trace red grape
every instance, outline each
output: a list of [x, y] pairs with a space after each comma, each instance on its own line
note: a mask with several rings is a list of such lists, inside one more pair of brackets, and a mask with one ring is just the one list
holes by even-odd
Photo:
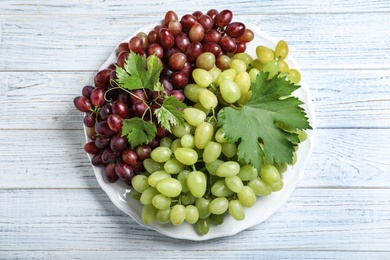
[[92, 105], [90, 100], [88, 98], [81, 96], [77, 96], [79, 97], [75, 97], [73, 101], [74, 105], [79, 111], [83, 112], [87, 112], [91, 110], [92, 109]]

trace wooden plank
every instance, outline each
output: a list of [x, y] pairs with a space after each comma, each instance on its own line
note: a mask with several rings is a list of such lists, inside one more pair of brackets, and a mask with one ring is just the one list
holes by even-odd
[[[95, 72], [0, 72], [1, 81], [0, 82], [0, 129], [81, 129], [83, 114], [73, 107], [73, 98], [81, 94], [81, 90], [84, 85], [91, 84]], [[311, 92], [318, 128], [348, 128], [352, 127], [373, 128], [390, 127], [390, 78], [390, 69], [385, 70], [305, 70], [301, 71]]]
[[[71, 15], [60, 15], [53, 20], [51, 15], [23, 15], [19, 16], [3, 15], [0, 19], [0, 25], [2, 32], [0, 55], [0, 70], [46, 70], [61, 71], [96, 70], [120, 42], [139, 28], [150, 23], [156, 23], [156, 16], [144, 17], [129, 15], [121, 15], [109, 17], [94, 15], [82, 15], [75, 17]], [[290, 53], [303, 69], [322, 68], [320, 69], [339, 68], [389, 68], [389, 53], [384, 51], [390, 43], [389, 33], [387, 29], [390, 25], [390, 12], [381, 14], [381, 20], [370, 13], [356, 14], [352, 13], [342, 14], [306, 14], [244, 15], [237, 15], [238, 19], [253, 23], [266, 33], [277, 39], [285, 39], [290, 45]], [[365, 32], [362, 40], [361, 33], [354, 32]]]
[[379, 260], [389, 260], [389, 252], [371, 252], [329, 251], [310, 251], [290, 250], [292, 251], [278, 250], [273, 251], [267, 250], [227, 250], [221, 251], [217, 249], [209, 250], [194, 251], [190, 250], [186, 251], [168, 250], [155, 250], [143, 251], [138, 248], [133, 251], [102, 251], [98, 250], [94, 251], [55, 251], [31, 251], [19, 252], [0, 251], [1, 256], [8, 260], [21, 260], [44, 259], [48, 260], [55, 259], [108, 259], [125, 260], [133, 258], [139, 260], [144, 259], [149, 260], [158, 257], [158, 259], [176, 259], [180, 260], [185, 259], [215, 259], [220, 258], [229, 260], [246, 259], [252, 259], [256, 260], [261, 259], [286, 260], [297, 260], [312, 259], [325, 260], [329, 259], [360, 260], [374, 259]]
[[269, 251], [286, 250], [315, 251], [384, 252], [389, 253], [388, 236], [390, 229], [390, 189], [366, 189], [362, 197], [362, 189], [297, 189], [286, 204], [266, 221], [234, 236], [205, 242], [182, 241], [166, 237], [140, 226], [129, 217], [121, 213], [100, 190], [87, 190], [81, 189], [49, 190], [17, 190], [0, 190], [0, 226], [2, 231], [0, 238], [0, 250], [14, 251], [33, 251], [38, 249], [44, 251], [67, 251], [67, 249], [87, 251], [101, 250], [106, 251], [163, 251], [180, 249], [182, 251], [210, 251], [218, 248], [217, 252], [244, 250], [249, 252], [265, 250]]
[[[0, 178], [0, 188], [6, 189], [41, 188], [59, 189], [68, 188], [99, 188], [88, 158], [83, 149], [84, 139], [82, 130], [69, 130], [65, 131], [49, 130], [36, 130], [32, 131], [18, 130], [4, 131], [0, 130], [0, 142], [1, 146], [0, 155], [2, 162]], [[390, 155], [390, 131], [385, 131], [381, 129], [319, 129], [316, 137], [314, 150], [305, 171], [304, 177], [299, 186], [310, 188], [316, 187], [375, 188], [390, 188], [390, 164], [388, 159]]]
[[[280, 1], [271, 1], [261, 2], [254, 0], [245, 1], [225, 2], [221, 3], [202, 0], [191, 1], [191, 6], [180, 1], [171, 1], [162, 3], [161, 1], [155, 0], [144, 2], [139, 2], [135, 5], [125, 0], [98, 1], [84, 0], [60, 1], [39, 3], [32, 5], [28, 0], [5, 0], [0, 2], [0, 14], [59, 14], [89, 14], [112, 15], [119, 15], [127, 14], [130, 8], [136, 13], [139, 13], [134, 10], [148, 10], [148, 15], [155, 15], [167, 10], [173, 10], [182, 14], [199, 10], [205, 12], [212, 8], [216, 8], [217, 10], [230, 9], [235, 12], [250, 14], [299, 13], [323, 13], [368, 12], [386, 12], [390, 10], [389, 2], [383, 1], [366, 1], [362, 0], [337, 2], [329, 0], [309, 1], [303, 0], [299, 0], [292, 2]], [[194, 8], [200, 8], [195, 10]]]

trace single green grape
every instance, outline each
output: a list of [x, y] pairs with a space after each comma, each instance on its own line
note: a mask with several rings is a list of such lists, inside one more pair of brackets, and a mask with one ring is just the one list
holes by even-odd
[[180, 163], [177, 159], [172, 157], [172, 158], [165, 162], [164, 167], [165, 172], [167, 172], [169, 174], [177, 174], [183, 170], [184, 170], [185, 166], [184, 164]]
[[209, 199], [203, 198], [205, 197], [201, 197], [196, 200], [195, 205], [198, 210], [199, 214], [199, 218], [202, 219], [208, 218], [207, 217], [211, 214], [208, 207], [210, 203], [211, 200]]
[[156, 214], [158, 210], [151, 204], [147, 205], [144, 205], [142, 208], [141, 217], [144, 223], [147, 224], [151, 224], [156, 218]]
[[213, 78], [212, 76], [207, 70], [199, 68], [197, 68], [193, 70], [192, 75], [194, 80], [196, 84], [203, 88], [204, 88], [208, 87], [212, 82], [213, 84]]
[[233, 191], [229, 189], [225, 182], [225, 179], [223, 178], [214, 183], [211, 188], [211, 194], [217, 197], [228, 197], [233, 195]]
[[199, 101], [205, 109], [209, 109], [214, 108], [218, 105], [218, 100], [215, 94], [214, 93], [207, 89], [202, 89], [199, 93]]
[[222, 152], [222, 147], [220, 143], [212, 141], [209, 141], [206, 145], [203, 152], [203, 160], [206, 164], [209, 163], [210, 163], [218, 159]]
[[131, 181], [132, 186], [137, 192], [141, 193], [145, 191], [150, 186], [148, 182], [148, 177], [144, 175], [140, 174], [138, 174], [133, 177]]
[[258, 176], [258, 172], [256, 168], [251, 165], [248, 164], [241, 167], [239, 173], [236, 175], [243, 181], [249, 181], [257, 177]]
[[191, 171], [187, 176], [187, 186], [192, 195], [197, 198], [203, 197], [206, 191], [207, 185], [207, 181], [206, 177], [204, 173], [200, 171]]
[[220, 82], [220, 86], [219, 86], [222, 98], [223, 98], [223, 100], [229, 103], [234, 103], [238, 100], [240, 99], [241, 95], [240, 89], [234, 81], [230, 79], [226, 78]]
[[157, 194], [157, 195], [153, 197], [152, 202], [153, 206], [158, 209], [162, 210], [170, 208], [171, 202], [171, 198], [166, 196], [162, 194]]
[[274, 59], [274, 51], [271, 49], [265, 46], [260, 45], [256, 47], [256, 54], [258, 59], [261, 63], [265, 64]]
[[234, 176], [238, 174], [240, 170], [240, 166], [237, 162], [233, 161], [229, 161], [225, 162], [217, 168], [216, 175], [220, 177], [223, 177]]
[[156, 171], [150, 175], [149, 176], [147, 180], [149, 185], [152, 187], [156, 187], [158, 182], [162, 180], [162, 179], [169, 178], [172, 176], [164, 170], [158, 170], [160, 171]]
[[249, 208], [253, 206], [255, 204], [256, 200], [256, 196], [253, 190], [248, 186], [244, 186], [244, 188], [242, 192], [238, 193], [237, 194], [238, 199], [242, 205], [243, 206]]
[[230, 176], [225, 178], [225, 182], [228, 188], [232, 191], [236, 193], [242, 192], [243, 190], [244, 185], [241, 179], [236, 175], [234, 176]]
[[153, 159], [149, 158], [148, 158], [143, 161], [143, 166], [144, 166], [146, 171], [150, 174], [154, 173], [156, 171], [162, 170], [164, 169], [163, 166], [165, 164], [156, 162]]
[[199, 212], [197, 208], [193, 205], [187, 205], [185, 208], [186, 213], [186, 217], [185, 218], [186, 222], [191, 223], [189, 224], [194, 224], [198, 221], [199, 217]]
[[219, 215], [224, 213], [227, 211], [229, 204], [227, 198], [223, 197], [219, 197], [212, 200], [209, 205], [209, 211], [213, 214]]
[[210, 219], [208, 218], [204, 218], [206, 219], [198, 219], [198, 221], [196, 223], [196, 228], [198, 232], [202, 235], [206, 235], [209, 232], [210, 228]]
[[177, 204], [173, 206], [170, 212], [170, 221], [171, 221], [173, 225], [179, 225], [183, 223], [186, 217], [186, 211], [185, 206]]
[[245, 210], [240, 201], [235, 199], [236, 200], [231, 200], [229, 201], [229, 205], [228, 210], [230, 215], [236, 220], [240, 221], [244, 219], [245, 219]]
[[193, 126], [197, 126], [201, 123], [206, 119], [206, 114], [202, 111], [198, 109], [190, 107], [189, 108], [185, 108], [183, 111], [183, 116], [186, 121], [191, 125]]
[[187, 148], [193, 148], [195, 147], [194, 136], [190, 134], [186, 134], [182, 136], [181, 141], [181, 146]]
[[193, 165], [197, 162], [198, 158], [198, 154], [194, 149], [181, 147], [176, 149], [175, 150], [174, 154], [176, 159], [180, 162], [185, 165]]
[[181, 183], [176, 179], [174, 178], [166, 178], [159, 181], [156, 186], [157, 190], [162, 194], [168, 197], [175, 197], [179, 195], [181, 193], [182, 189]]
[[153, 149], [150, 155], [151, 158], [155, 161], [159, 163], [164, 163], [170, 159], [172, 154], [172, 152], [170, 148], [162, 146], [156, 147], [158, 148]]
[[164, 224], [170, 223], [170, 214], [171, 208], [167, 208], [169, 209], [159, 210], [157, 210], [156, 215], [155, 214], [156, 218], [156, 219], [159, 223]]
[[280, 40], [277, 44], [275, 50], [275, 58], [284, 60], [288, 55], [289, 49], [287, 44], [284, 40]]
[[271, 186], [259, 177], [257, 177], [249, 181], [247, 185], [252, 188], [252, 189], [256, 195], [261, 196], [266, 196], [271, 194], [272, 192]]
[[214, 133], [214, 128], [212, 124], [208, 122], [202, 122], [195, 128], [194, 139], [195, 147], [199, 149], [204, 149], [207, 143], [211, 141], [213, 137]]
[[140, 200], [141, 204], [145, 205], [149, 205], [153, 203], [152, 202], [153, 197], [160, 193], [155, 187], [148, 187], [141, 195]]

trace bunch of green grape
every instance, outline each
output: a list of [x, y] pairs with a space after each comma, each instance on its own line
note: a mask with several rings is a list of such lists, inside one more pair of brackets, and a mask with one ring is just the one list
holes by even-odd
[[[257, 58], [253, 59], [249, 54], [242, 53], [224, 57], [216, 60], [212, 53], [204, 52], [197, 58], [196, 63], [197, 68], [193, 70], [192, 75], [195, 83], [188, 84], [184, 89], [185, 97], [194, 104], [183, 110], [185, 120], [184, 125], [177, 125], [172, 127], [172, 135], [161, 138], [159, 146], [152, 151], [150, 157], [143, 161], [146, 172], [134, 176], [131, 182], [133, 189], [131, 193], [132, 198], [139, 200], [142, 205], [142, 220], [147, 224], [157, 221], [163, 224], [171, 223], [178, 226], [184, 222], [194, 225], [199, 234], [208, 234], [211, 224], [222, 224], [225, 214], [230, 214], [234, 219], [240, 221], [245, 219], [245, 208], [251, 208], [255, 203], [258, 196], [266, 196], [283, 188], [283, 174], [289, 165], [271, 165], [267, 163], [263, 165], [260, 173], [251, 165], [237, 159], [237, 144], [228, 142], [225, 137], [222, 128], [218, 127], [217, 116], [219, 110], [228, 105], [242, 105], [246, 103], [251, 95], [250, 85], [261, 71], [272, 73], [287, 74], [286, 80], [297, 81], [297, 74], [285, 63], [284, 59], [289, 51], [287, 45], [281, 40], [276, 47], [275, 51], [263, 46], [257, 47]], [[301, 140], [305, 140], [305, 131], [299, 134]]]

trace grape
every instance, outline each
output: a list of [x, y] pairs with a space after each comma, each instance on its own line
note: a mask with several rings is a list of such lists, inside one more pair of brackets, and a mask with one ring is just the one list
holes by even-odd
[[249, 181], [257, 177], [258, 175], [257, 169], [251, 165], [245, 165], [241, 167], [239, 173], [236, 175], [243, 181]]
[[184, 164], [185, 165], [193, 165], [197, 162], [198, 158], [198, 155], [196, 151], [190, 148], [185, 148], [181, 147], [176, 149], [175, 148], [174, 154], [177, 160]]
[[127, 144], [127, 137], [125, 136], [121, 136], [121, 133], [118, 133], [112, 137], [110, 143], [110, 148], [115, 152], [120, 152], [124, 150], [126, 148]]
[[181, 146], [184, 147], [189, 148], [193, 148], [195, 147], [194, 136], [190, 134], [186, 134], [182, 136], [181, 141]]
[[240, 22], [233, 22], [229, 24], [228, 24], [225, 31], [227, 35], [233, 38], [236, 38], [242, 36], [244, 33], [246, 28], [244, 24]]
[[230, 215], [236, 220], [240, 221], [244, 219], [245, 219], [245, 213], [244, 208], [240, 202], [239, 200], [231, 200], [229, 201], [228, 210]]
[[160, 44], [163, 49], [169, 49], [173, 47], [174, 43], [175, 43], [173, 34], [172, 33], [169, 29], [165, 28], [162, 28], [159, 32], [157, 36], [157, 40]]
[[273, 78], [278, 72], [278, 62], [275, 60], [271, 60], [265, 64], [264, 65], [262, 71], [267, 72], [269, 73], [268, 78], [269, 79]]
[[206, 14], [211, 18], [214, 20], [215, 20], [215, 18], [218, 14], [219, 13], [218, 10], [214, 9], [210, 9]]
[[241, 96], [241, 92], [240, 89], [234, 81], [228, 78], [224, 78], [220, 84], [220, 89], [222, 97], [225, 101], [229, 103], [233, 103], [239, 100]]
[[135, 150], [137, 155], [140, 160], [144, 160], [150, 157], [151, 153], [151, 147], [148, 145], [138, 145]]
[[219, 44], [220, 44], [221, 48], [226, 52], [230, 53], [234, 53], [236, 51], [237, 47], [236, 41], [232, 38], [229, 36], [226, 35], [222, 37]]
[[93, 156], [91, 160], [92, 165], [102, 167], [100, 166], [104, 166], [107, 164], [103, 162], [101, 158], [101, 155], [103, 154], [97, 154]]
[[[207, 71], [213, 68], [215, 64], [215, 57], [213, 53], [205, 51], [197, 57], [196, 62], [196, 67]], [[203, 47], [205, 47], [204, 45]]]
[[233, 195], [233, 191], [228, 188], [226, 184], [225, 179], [221, 179], [217, 181], [216, 181], [211, 188], [211, 192], [214, 196], [219, 197], [228, 197], [232, 195]]
[[235, 59], [232, 59], [229, 65], [230, 68], [235, 70], [237, 73], [246, 72], [247, 67], [246, 66], [245, 62], [239, 59], [233, 58]]
[[196, 222], [196, 226], [197, 230], [200, 234], [204, 235], [208, 233], [210, 229], [210, 219], [206, 218], [204, 219], [200, 219]]
[[163, 163], [158, 163], [154, 161], [154, 160], [150, 158], [145, 158], [147, 159], [143, 160], [143, 164], [146, 170], [149, 174], [151, 174], [157, 171], [165, 169], [163, 168]]
[[236, 79], [235, 77], [234, 81], [239, 88], [240, 90], [241, 96], [248, 92], [250, 88], [251, 84], [251, 80], [250, 76], [248, 72], [244, 71], [237, 74]]
[[201, 89], [201, 90], [199, 93], [199, 100], [203, 107], [207, 109], [215, 108], [218, 104], [218, 100], [214, 93], [213, 93], [207, 89]]
[[178, 148], [182, 148], [181, 144], [181, 140], [179, 139], [175, 139], [172, 143], [171, 147], [170, 147], [172, 152], [175, 153], [175, 152]]
[[190, 172], [189, 170], [182, 170], [177, 176], [177, 180], [181, 183], [182, 187], [182, 192], [186, 193], [187, 191], [188, 193], [189, 189], [187, 185], [187, 177]]
[[101, 152], [103, 150], [99, 147], [98, 147], [94, 141], [91, 141], [87, 143], [84, 146], [84, 151], [90, 154], [97, 154]]
[[214, 128], [212, 124], [207, 122], [202, 122], [196, 127], [194, 137], [194, 141], [196, 148], [200, 149], [204, 149], [208, 142], [210, 142], [214, 134]]
[[119, 178], [115, 171], [115, 164], [111, 163], [105, 167], [105, 179], [110, 183], [115, 183]]
[[218, 158], [221, 154], [222, 150], [222, 148], [221, 144], [218, 143], [213, 141], [209, 141], [206, 145], [203, 152], [203, 160], [206, 164], [209, 163], [210, 163], [218, 159]]
[[131, 181], [131, 180], [134, 176], [134, 172], [133, 168], [129, 165], [126, 164], [122, 162], [118, 162], [115, 167], [115, 171], [118, 176], [123, 180], [126, 181]]
[[183, 65], [187, 62], [187, 58], [186, 55], [180, 52], [173, 54], [169, 59], [169, 65], [172, 70], [180, 70], [185, 66]]
[[153, 203], [152, 202], [153, 197], [161, 193], [154, 187], [149, 187], [145, 189], [141, 195], [140, 200], [141, 204], [145, 205], [149, 205]]
[[178, 205], [173, 206], [170, 212], [170, 221], [171, 221], [173, 225], [179, 225], [183, 223], [186, 217], [186, 210], [185, 206], [177, 204]]
[[213, 42], [215, 43], [219, 43], [222, 37], [222, 33], [215, 29], [212, 29], [206, 33], [205, 34], [203, 39], [203, 43]]
[[215, 24], [220, 27], [222, 28], [229, 24], [231, 21], [233, 17], [233, 15], [231, 11], [229, 10], [223, 10], [218, 14], [216, 15], [215, 20]]
[[249, 208], [253, 206], [255, 204], [256, 200], [256, 196], [253, 190], [248, 186], [244, 186], [242, 192], [238, 193], [237, 194], [239, 202], [245, 207]]
[[119, 152], [116, 152], [110, 149], [111, 148], [107, 148], [103, 151], [101, 159], [105, 163], [114, 163], [117, 159], [119, 156]]
[[183, 15], [180, 21], [183, 27], [183, 31], [187, 31], [188, 32], [191, 27], [195, 24], [196, 20], [196, 19], [193, 15], [189, 14], [185, 14], [187, 15]]
[[183, 32], [179, 32], [175, 37], [175, 45], [181, 52], [185, 52], [188, 47], [191, 43], [191, 42], [187, 34]]
[[[218, 44], [214, 42], [208, 42], [203, 44], [203, 52], [208, 52], [212, 54], [213, 54], [214, 58], [219, 56], [221, 54], [222, 50], [222, 49], [219, 44]], [[198, 64], [197, 67], [199, 67]]]
[[156, 219], [159, 223], [164, 224], [170, 223], [170, 213], [171, 209], [169, 208], [167, 209], [161, 210], [157, 210], [156, 215], [155, 214]]
[[122, 52], [127, 52], [131, 51], [129, 49], [129, 44], [127, 42], [123, 42], [119, 44], [117, 48], [118, 54]]
[[171, 31], [174, 36], [175, 36], [181, 32], [182, 30], [182, 26], [180, 22], [181, 21], [175, 20], [171, 20], [173, 21], [170, 21], [168, 25], [168, 29]]
[[200, 91], [205, 89], [196, 84], [188, 84], [184, 89], [184, 94], [186, 98], [194, 102], [198, 102], [199, 101], [199, 97]]
[[156, 218], [156, 214], [158, 210], [152, 205], [151, 204], [149, 205], [145, 205], [142, 207], [142, 211], [141, 216], [142, 219], [145, 224], [151, 224]]
[[166, 13], [164, 17], [164, 25], [167, 26], [168, 26], [170, 22], [174, 21], [178, 21], [178, 17], [176, 13], [173, 11], [171, 10], [167, 12]]
[[143, 41], [140, 37], [136, 36], [133, 36], [129, 41], [129, 50], [134, 51], [132, 52], [138, 53], [142, 51], [143, 49]]
[[171, 198], [166, 196], [162, 194], [157, 194], [157, 195], [153, 197], [152, 202], [153, 206], [157, 208], [158, 209], [162, 210], [167, 209], [170, 207], [171, 203]]
[[209, 205], [211, 200], [209, 199], [203, 198], [205, 197], [201, 197], [196, 200], [195, 205], [198, 210], [200, 219], [204, 219], [208, 217], [211, 213], [209, 210]]
[[185, 218], [186, 222], [191, 223], [189, 224], [194, 224], [198, 221], [199, 217], [199, 212], [197, 208], [193, 205], [187, 205], [185, 208], [186, 213], [186, 217]]
[[153, 160], [160, 163], [164, 163], [169, 160], [172, 154], [172, 152], [170, 148], [166, 147], [162, 147], [160, 146], [153, 150], [150, 155]]
[[103, 149], [108, 147], [110, 144], [110, 138], [108, 137], [101, 136], [97, 136], [95, 140], [95, 142], [96, 146]]
[[135, 151], [131, 149], [126, 149], [122, 152], [121, 156], [122, 160], [127, 164], [132, 165], [130, 166], [135, 165], [138, 159], [138, 157]]
[[154, 172], [148, 177], [148, 184], [152, 187], [156, 187], [159, 181], [163, 180], [164, 179], [169, 178], [172, 176], [163, 170], [159, 170]]
[[298, 70], [294, 69], [288, 69], [287, 71], [290, 79], [294, 84], [298, 84], [300, 82], [301, 78], [300, 72]]
[[179, 195], [181, 193], [182, 189], [181, 184], [177, 179], [173, 178], [166, 178], [159, 181], [156, 186], [157, 190], [162, 194], [168, 197], [175, 197]]
[[[163, 47], [159, 44], [155, 42], [151, 44], [150, 44], [147, 51], [148, 56], [153, 55], [157, 55], [155, 56], [161, 59], [163, 58], [163, 54], [164, 52]], [[157, 33], [156, 36], [157, 38]]]
[[149, 183], [148, 182], [148, 177], [144, 175], [139, 174], [139, 175], [134, 176], [131, 181], [132, 186], [137, 192], [142, 193], [148, 188], [150, 187]]
[[237, 176], [230, 176], [225, 178], [225, 182], [228, 188], [232, 191], [236, 193], [242, 192], [243, 190], [244, 185], [241, 179], [236, 175]]
[[205, 194], [207, 186], [207, 181], [204, 173], [199, 171], [191, 171], [187, 176], [186, 180], [187, 186], [192, 195], [196, 198], [200, 198], [201, 197]]
[[110, 69], [102, 69], [104, 70], [100, 70], [94, 77], [94, 84], [95, 88], [101, 88], [106, 89], [109, 87], [110, 75], [112, 70]]
[[216, 172], [217, 176], [221, 177], [225, 177], [234, 176], [238, 174], [240, 170], [240, 166], [237, 162], [233, 161], [229, 161], [225, 162], [221, 165], [218, 168]]
[[107, 123], [110, 129], [116, 132], [120, 132], [122, 129], [123, 118], [120, 116], [116, 114], [110, 114], [107, 119]]
[[249, 42], [253, 40], [254, 39], [254, 35], [253, 31], [247, 28], [246, 28], [244, 32], [240, 37], [236, 38], [237, 41], [244, 42]]
[[229, 204], [228, 200], [224, 197], [220, 197], [212, 200], [209, 205], [209, 210], [212, 214], [216, 214], [219, 215], [224, 213], [227, 211]]
[[105, 137], [109, 137], [113, 136], [116, 132], [110, 129], [107, 123], [107, 121], [101, 121], [97, 123], [95, 127], [96, 133], [100, 135]]
[[206, 118], [206, 114], [202, 111], [198, 109], [194, 108], [185, 108], [183, 111], [184, 115], [184, 119], [191, 125], [193, 126], [197, 126], [203, 122]]
[[185, 55], [187, 56], [187, 60], [190, 62], [195, 62], [197, 58], [203, 51], [203, 47], [201, 43], [199, 42], [193, 42], [191, 43], [190, 43], [185, 51]]
[[129, 108], [124, 102], [120, 101], [117, 100], [112, 103], [111, 109], [113, 114], [117, 114], [118, 115], [124, 119], [126, 119], [130, 117], [130, 112]]
[[169, 174], [177, 174], [184, 170], [186, 166], [181, 163], [175, 158], [170, 158], [169, 160], [164, 163], [164, 170]]
[[92, 104], [89, 98], [83, 97], [84, 96], [79, 96], [73, 99], [75, 100], [73, 101], [74, 105], [79, 111], [83, 112], [87, 112], [91, 110], [92, 108]]
[[275, 50], [275, 58], [282, 59], [282, 60], [285, 59], [288, 55], [289, 50], [288, 47], [287, 43], [283, 40], [280, 40], [277, 44]]
[[257, 57], [260, 61], [261, 63], [265, 64], [270, 61], [274, 59], [274, 51], [271, 49], [265, 46], [264, 46], [261, 45], [256, 47], [256, 53]]
[[262, 180], [269, 184], [273, 183], [279, 180], [280, 176], [280, 175], [275, 166], [268, 164], [264, 164], [261, 169], [260, 176]]
[[129, 51], [122, 51], [122, 53], [121, 51], [117, 57], [117, 65], [122, 68], [124, 67], [125, 61], [128, 57], [129, 55]]
[[281, 190], [283, 188], [284, 184], [283, 180], [280, 177], [277, 181], [270, 184], [269, 184], [273, 193], [274, 192]]
[[216, 60], [216, 65], [219, 69], [224, 70], [228, 68], [231, 60], [229, 56], [225, 55], [219, 55]]
[[[237, 71], [233, 69], [226, 69], [225, 71], [224, 69], [218, 77], [217, 82], [218, 80], [218, 85], [221, 85], [221, 82], [226, 79], [228, 79], [232, 81], [234, 81], [234, 80], [237, 75]], [[230, 61], [229, 64], [230, 66]]]
[[188, 34], [191, 42], [201, 42], [204, 36], [205, 30], [201, 23], [195, 22], [191, 27]]
[[199, 68], [197, 68], [193, 70], [192, 74], [193, 78], [197, 85], [203, 88], [205, 88], [210, 85], [213, 81], [213, 77], [212, 76], [207, 70]]

